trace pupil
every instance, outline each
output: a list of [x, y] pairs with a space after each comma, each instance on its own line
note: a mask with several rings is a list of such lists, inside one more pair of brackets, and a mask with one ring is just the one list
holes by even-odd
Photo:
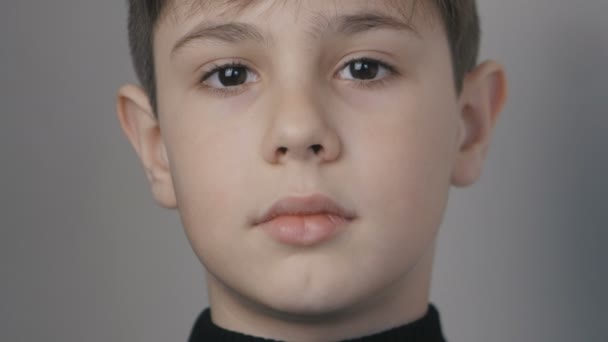
[[230, 67], [223, 70], [219, 75], [219, 79], [223, 86], [229, 87], [230, 86], [237, 86], [242, 84], [246, 82], [247, 73], [244, 67]]
[[375, 78], [377, 76], [379, 67], [378, 63], [371, 62], [365, 61], [360, 61], [350, 64], [350, 70], [351, 74], [354, 78], [366, 80]]

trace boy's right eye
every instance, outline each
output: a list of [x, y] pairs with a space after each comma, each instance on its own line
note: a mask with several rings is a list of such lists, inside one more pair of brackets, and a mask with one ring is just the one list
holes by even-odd
[[228, 63], [230, 64], [217, 65], [211, 70], [204, 74], [201, 80], [201, 84], [206, 87], [219, 90], [225, 88], [237, 87], [247, 83], [249, 83], [257, 81], [257, 75], [244, 65], [239, 63]]

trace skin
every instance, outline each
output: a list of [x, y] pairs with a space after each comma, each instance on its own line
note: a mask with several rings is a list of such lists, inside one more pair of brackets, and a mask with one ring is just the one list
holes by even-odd
[[[480, 176], [492, 130], [507, 95], [503, 67], [494, 61], [483, 62], [467, 75], [460, 95], [455, 91], [447, 39], [440, 22], [416, 9], [410, 23], [417, 32], [380, 28], [350, 35], [326, 28], [313, 37], [310, 30], [320, 18], [353, 13], [379, 13], [404, 20], [397, 12], [377, 2], [312, 0], [295, 2], [262, 1], [240, 12], [177, 6], [160, 23], [154, 37], [159, 119], [155, 117], [147, 95], [138, 85], [125, 85], [118, 91], [118, 117], [146, 172], [154, 197], [164, 207], [178, 209], [185, 231], [194, 251], [205, 267], [213, 322], [225, 328], [257, 336], [294, 341], [333, 341], [371, 334], [419, 319], [427, 310], [435, 242], [451, 186], [471, 186]], [[279, 244], [250, 223], [277, 200], [289, 195], [302, 196], [322, 192], [358, 215], [344, 231], [331, 240], [307, 248]], [[220, 23], [234, 21], [255, 25], [264, 36], [264, 41], [223, 42], [212, 40], [191, 42], [172, 56], [173, 45], [200, 22]], [[251, 71], [246, 84], [218, 93], [216, 78], [200, 87], [201, 75], [218, 63], [243, 62]], [[384, 68], [373, 81], [351, 80], [353, 74], [342, 68], [350, 59], [363, 57], [380, 59], [399, 72], [391, 75]]]

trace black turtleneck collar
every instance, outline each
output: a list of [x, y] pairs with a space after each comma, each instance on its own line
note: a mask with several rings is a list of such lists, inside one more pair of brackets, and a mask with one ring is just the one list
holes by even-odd
[[[446, 342], [443, 336], [441, 328], [439, 313], [434, 305], [429, 304], [428, 312], [422, 318], [407, 324], [375, 334], [345, 341], [346, 342], [373, 342], [377, 341], [386, 342]], [[193, 342], [279, 342], [274, 340], [251, 336], [224, 329], [214, 324], [211, 319], [210, 309], [208, 307], [200, 314], [195, 323], [188, 341]]]

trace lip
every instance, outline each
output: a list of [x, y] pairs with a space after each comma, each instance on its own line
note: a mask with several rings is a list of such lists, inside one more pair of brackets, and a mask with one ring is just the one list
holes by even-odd
[[314, 194], [314, 195], [303, 197], [297, 197], [293, 196], [283, 198], [277, 201], [259, 218], [254, 221], [254, 225], [259, 225], [272, 220], [277, 217], [282, 216], [302, 216], [321, 215], [323, 214], [335, 216], [348, 220], [352, 220], [356, 218], [355, 214], [339, 205], [329, 197], [321, 194]]
[[322, 194], [316, 194], [305, 197], [285, 197], [276, 202], [260, 217], [253, 222], [254, 226], [260, 228], [279, 243], [295, 246], [310, 246], [328, 240], [339, 233], [348, 223], [356, 218], [355, 213], [344, 208], [328, 197]]

